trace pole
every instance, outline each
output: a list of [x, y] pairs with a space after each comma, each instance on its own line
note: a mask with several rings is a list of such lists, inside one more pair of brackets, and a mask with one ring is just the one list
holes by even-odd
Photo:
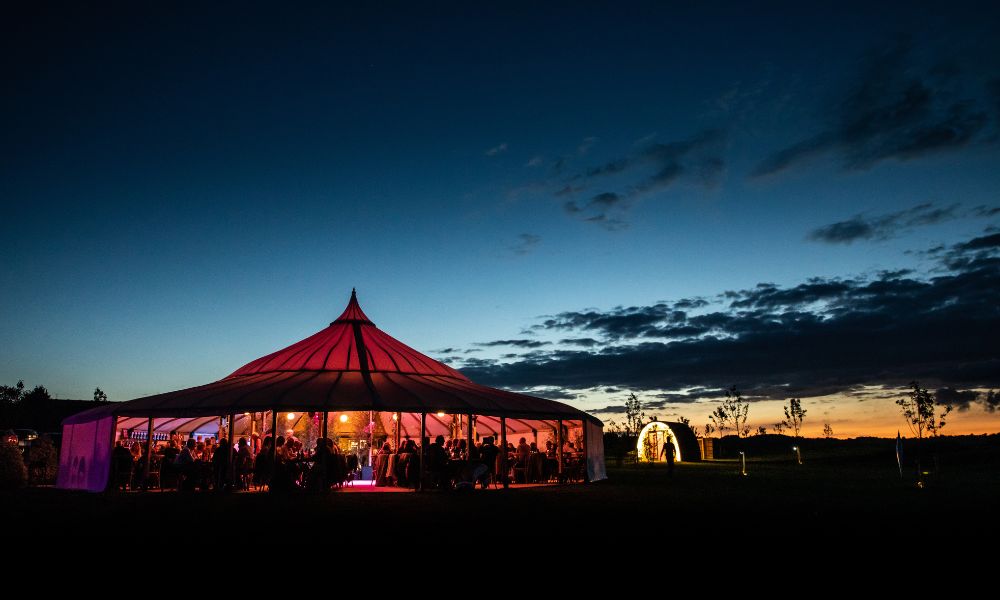
[[467, 453], [466, 458], [470, 458], [473, 454], [472, 453], [472, 447], [474, 442], [473, 437], [473, 416], [471, 413], [468, 415], [467, 432]]
[[584, 483], [589, 483], [589, 468], [588, 470], [589, 463], [588, 446], [589, 442], [587, 422], [584, 418], [581, 422], [583, 430], [583, 446], [581, 459], [584, 465], [583, 478]]
[[235, 423], [235, 413], [231, 413], [229, 416], [229, 430], [228, 451], [229, 481], [231, 488], [235, 487], [236, 476], [234, 460], [234, 439], [236, 434]]
[[144, 467], [143, 486], [144, 491], [149, 489], [149, 481], [151, 461], [153, 437], [153, 428], [154, 424], [152, 416], [148, 419], [147, 438], [146, 458]]
[[506, 417], [501, 416], [500, 420], [501, 434], [501, 469], [503, 485], [504, 489], [509, 489], [508, 466], [508, 457], [506, 435]]
[[421, 491], [423, 490], [425, 474], [425, 465], [426, 441], [425, 437], [426, 425], [426, 412], [421, 412], [420, 429], [420, 443], [419, 466], [419, 473], [418, 490]]
[[398, 455], [399, 452], [400, 445], [401, 439], [401, 424], [402, 414], [401, 412], [397, 412], [394, 419], [395, 429], [394, 442], [395, 440], [395, 450]]
[[271, 432], [272, 442], [271, 455], [271, 459], [272, 469], [276, 462], [277, 452], [277, 448], [276, 441], [277, 437], [276, 433], [277, 423], [277, 411], [272, 408]]
[[558, 477], [559, 483], [563, 483], [563, 433], [562, 435], [563, 427], [561, 419], [557, 421], [557, 447]]
[[323, 413], [322, 434], [322, 438], [328, 438], [328, 418], [329, 414], [328, 411]]

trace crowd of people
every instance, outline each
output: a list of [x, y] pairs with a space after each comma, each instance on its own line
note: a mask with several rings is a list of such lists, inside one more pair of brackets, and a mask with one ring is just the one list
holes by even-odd
[[241, 436], [233, 446], [231, 458], [228, 439], [222, 438], [216, 443], [214, 436], [199, 440], [192, 437], [185, 441], [173, 434], [168, 441], [155, 444], [148, 472], [145, 463], [146, 442], [127, 438], [118, 440], [112, 452], [112, 483], [117, 490], [154, 488], [184, 490], [269, 489], [275, 491], [302, 489], [322, 490], [342, 485], [353, 477], [359, 468], [357, 456], [343, 453], [331, 439], [320, 438], [313, 449], [304, 448], [301, 441], [291, 436], [264, 437], [254, 434], [249, 438]]
[[[343, 452], [330, 438], [318, 438], [313, 448], [305, 448], [302, 442], [292, 436], [253, 436], [241, 437], [231, 446], [226, 438], [181, 439], [177, 434], [154, 445], [150, 467], [146, 468], [146, 442], [125, 437], [116, 442], [112, 455], [111, 484], [118, 489], [231, 490], [267, 489], [276, 492], [298, 490], [325, 492], [360, 476], [358, 455]], [[517, 444], [509, 442], [504, 452], [490, 435], [471, 445], [463, 438], [451, 440], [438, 435], [434, 441], [424, 437], [424, 486], [435, 488], [487, 487], [490, 483], [508, 481], [526, 483], [582, 479], [583, 450], [569, 440], [562, 446], [563, 470], [559, 469], [557, 448], [550, 439], [543, 449], [521, 437]], [[421, 448], [414, 439], [402, 439], [396, 450], [386, 441], [373, 459], [373, 477], [376, 486], [418, 487], [421, 475], [420, 462]]]
[[[518, 444], [509, 441], [506, 448], [506, 472], [504, 472], [504, 450], [497, 445], [494, 437], [488, 436], [471, 445], [463, 438], [448, 440], [439, 434], [432, 443], [429, 438], [424, 438], [425, 452], [425, 486], [442, 488], [486, 486], [493, 482], [541, 483], [556, 479], [583, 479], [581, 468], [583, 461], [582, 450], [569, 440], [563, 446], [563, 470], [560, 474], [557, 447], [550, 439], [543, 450], [534, 442], [528, 443], [525, 437], [520, 438]], [[375, 484], [414, 487], [419, 483], [419, 460], [420, 448], [413, 439], [401, 440], [398, 452], [386, 441], [374, 460]]]

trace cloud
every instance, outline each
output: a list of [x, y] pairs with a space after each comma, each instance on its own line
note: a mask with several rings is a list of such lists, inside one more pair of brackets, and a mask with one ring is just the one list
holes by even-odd
[[541, 243], [542, 237], [538, 235], [529, 233], [523, 233], [518, 235], [518, 241], [508, 248], [515, 254], [522, 256], [530, 253]]
[[956, 270], [982, 268], [987, 268], [1000, 262], [996, 255], [1000, 252], [1000, 232], [993, 232], [989, 229], [987, 234], [949, 247], [936, 247], [927, 253], [932, 256], [936, 256], [947, 269]]
[[831, 153], [837, 156], [845, 170], [863, 170], [889, 159], [904, 161], [934, 153], [962, 148], [984, 131], [989, 121], [988, 113], [980, 107], [985, 90], [978, 89], [968, 94], [960, 69], [937, 65], [921, 68], [913, 64], [908, 42], [900, 42], [868, 55], [854, 83], [825, 111], [833, 117], [826, 127], [776, 152], [759, 163], [750, 177], [768, 176], [799, 166], [814, 157]]
[[942, 405], [950, 405], [961, 411], [969, 410], [971, 403], [979, 401], [980, 395], [976, 390], [958, 390], [952, 387], [946, 387], [935, 390], [934, 398], [936, 403]]
[[484, 347], [509, 346], [524, 348], [536, 348], [551, 344], [551, 342], [545, 342], [536, 340], [524, 339], [508, 339], [506, 340], [497, 340], [489, 342], [478, 343], [475, 345]]
[[508, 147], [507, 143], [502, 143], [485, 151], [485, 156], [495, 156], [506, 151]]
[[544, 158], [541, 156], [534, 156], [524, 165], [528, 167], [532, 168], [540, 166], [544, 164]]
[[553, 195], [557, 197], [569, 196], [577, 194], [585, 189], [583, 186], [574, 186], [566, 185], [555, 191]]
[[809, 240], [833, 244], [849, 244], [861, 240], [884, 240], [894, 237], [903, 231], [917, 227], [935, 224], [955, 219], [960, 216], [957, 212], [959, 205], [955, 204], [948, 207], [939, 207], [931, 203], [924, 203], [909, 209], [875, 216], [856, 215], [846, 220], [816, 228], [806, 236]]
[[584, 338], [571, 338], [561, 339], [558, 343], [565, 345], [572, 345], [590, 348], [599, 345], [601, 342], [593, 338], [588, 337]]
[[707, 187], [716, 186], [725, 171], [725, 162], [721, 154], [725, 135], [724, 131], [713, 129], [700, 132], [689, 138], [666, 143], [647, 143], [628, 154], [580, 170], [568, 176], [553, 194], [557, 197], [572, 196], [599, 185], [605, 188], [610, 182], [619, 188], [613, 191], [605, 189], [592, 194], [587, 202], [570, 201], [564, 204], [567, 213], [610, 230], [624, 229], [628, 226], [627, 214], [638, 199], [663, 190], [681, 181], [685, 181]]
[[595, 145], [599, 138], [593, 136], [585, 137], [577, 149], [577, 154], [582, 156], [587, 154], [591, 148]]
[[995, 297], [1000, 285], [1000, 234], [996, 240], [986, 235], [948, 248], [942, 259], [943, 274], [925, 279], [901, 270], [851, 278], [814, 278], [790, 288], [766, 284], [721, 294], [716, 304], [701, 307], [699, 314], [677, 309], [680, 301], [602, 310], [569, 311], [541, 320], [536, 329], [590, 333], [589, 338], [606, 342], [576, 349], [551, 348], [505, 362], [465, 366], [462, 371], [480, 383], [518, 389], [546, 385], [578, 390], [608, 387], [671, 392], [696, 389], [696, 393], [671, 396], [670, 402], [692, 401], [735, 384], [753, 397], [777, 399], [850, 392], [866, 385], [905, 385], [913, 379], [930, 386], [960, 390], [995, 388], [1000, 382], [1000, 350], [995, 343], [1000, 333], [1000, 306]]

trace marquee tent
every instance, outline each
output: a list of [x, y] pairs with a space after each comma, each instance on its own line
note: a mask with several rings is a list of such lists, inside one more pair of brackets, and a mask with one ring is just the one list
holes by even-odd
[[255, 418], [268, 416], [275, 432], [279, 413], [322, 415], [324, 436], [329, 414], [364, 410], [382, 420], [383, 430], [414, 438], [438, 435], [466, 437], [528, 435], [551, 431], [560, 438], [572, 430], [584, 445], [586, 481], [605, 479], [602, 422], [586, 413], [559, 402], [479, 385], [454, 369], [412, 349], [377, 328], [363, 312], [353, 291], [347, 309], [325, 329], [288, 347], [248, 363], [221, 380], [196, 387], [144, 397], [125, 402], [115, 402], [74, 415], [64, 421], [58, 487], [102, 491], [107, 487], [112, 446], [122, 432], [138, 432], [146, 439], [158, 439], [171, 432], [189, 435], [215, 433], [224, 418], [231, 435], [247, 435]]

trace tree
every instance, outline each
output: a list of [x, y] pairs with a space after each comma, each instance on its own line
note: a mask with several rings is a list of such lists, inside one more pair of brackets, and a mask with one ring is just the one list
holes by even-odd
[[25, 386], [23, 380], [19, 380], [14, 386], [8, 386], [6, 385], [0, 386], [0, 406], [6, 407], [18, 404], [23, 398], [25, 393], [24, 390]]
[[726, 430], [733, 429], [738, 438], [749, 436], [750, 428], [747, 423], [749, 407], [749, 402], [743, 399], [741, 394], [734, 385], [731, 388], [725, 391], [726, 397], [716, 409], [710, 414], [710, 418], [716, 429], [724, 436]]
[[828, 439], [833, 438], [834, 435], [833, 430], [831, 425], [827, 421], [824, 425], [823, 431], [824, 437]]
[[756, 435], [761, 436], [766, 435], [767, 433], [766, 427], [762, 426], [759, 426], [756, 431]]
[[625, 403], [625, 413], [626, 417], [625, 426], [625, 434], [629, 437], [637, 437], [644, 426], [645, 415], [642, 409], [642, 404], [635, 393], [631, 393]]
[[688, 418], [683, 416], [679, 416], [678, 419], [679, 422], [686, 426], [693, 431], [694, 431], [694, 429], [691, 424], [691, 420]]
[[785, 418], [782, 422], [783, 426], [793, 430], [796, 438], [799, 437], [801, 428], [807, 411], [801, 407], [801, 401], [797, 398], [791, 398], [784, 407]]
[[41, 385], [37, 385], [29, 392], [25, 394], [21, 400], [22, 403], [27, 405], [36, 404], [46, 401], [51, 400], [51, 396], [46, 388]]
[[98, 387], [95, 388], [93, 395], [94, 402], [108, 402], [108, 397], [106, 393]]
[[715, 427], [710, 423], [706, 423], [704, 427], [704, 437], [711, 437], [712, 435], [715, 431]]
[[919, 439], [923, 439], [925, 432], [937, 437], [938, 431], [946, 425], [945, 418], [953, 409], [952, 404], [945, 404], [943, 409], [939, 414], [936, 409], [936, 398], [930, 394], [926, 388], [921, 388], [916, 380], [910, 383], [911, 390], [905, 395], [896, 400], [911, 432]]
[[784, 428], [785, 430], [785, 426], [784, 422], [774, 423], [773, 428], [774, 432], [779, 435], [783, 434]]

